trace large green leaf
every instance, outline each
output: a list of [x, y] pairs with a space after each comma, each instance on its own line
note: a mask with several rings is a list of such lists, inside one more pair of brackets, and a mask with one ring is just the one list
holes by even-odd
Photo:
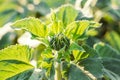
[[83, 36], [83, 32], [84, 34], [88, 28], [90, 24], [90, 22], [86, 20], [82, 20], [84, 21], [75, 21], [71, 23], [66, 27], [66, 31], [65, 32], [66, 36], [70, 37], [68, 38], [76, 39], [80, 37], [82, 34]]
[[69, 49], [70, 51], [77, 50], [84, 52], [86, 51], [81, 47], [81, 46], [74, 42], [72, 42]]
[[114, 58], [119, 58], [120, 60], [120, 53], [116, 50], [107, 44], [100, 42], [96, 44], [95, 43], [94, 47], [101, 57], [105, 57]]
[[88, 58], [81, 60], [80, 61], [80, 65], [83, 66], [84, 66], [85, 70], [89, 71], [91, 73], [97, 78], [101, 78], [103, 75], [103, 70], [102, 72], [103, 67], [101, 59], [99, 59], [99, 57], [96, 51], [92, 48], [86, 45], [81, 46], [83, 47], [86, 52], [84, 52], [84, 54], [88, 54]]
[[58, 34], [62, 32], [64, 32], [63, 22], [61, 21], [54, 21], [52, 22], [51, 23], [49, 27], [50, 33], [52, 35]]
[[30, 51], [29, 47], [20, 45], [13, 45], [15, 46], [10, 46], [0, 51], [0, 80], [5, 80], [16, 75], [21, 73], [25, 71], [33, 69], [33, 66], [29, 63], [31, 55], [31, 49]]
[[86, 58], [87, 58], [89, 54], [84, 53], [85, 51], [81, 46], [74, 42], [72, 42], [70, 46], [69, 50], [72, 51], [73, 56], [75, 60], [75, 62], [76, 62], [81, 59]]
[[12, 27], [18, 29], [22, 29], [26, 30], [30, 32], [34, 35], [42, 38], [46, 36], [48, 32], [47, 29], [47, 27], [38, 19], [33, 17], [29, 17], [29, 18], [22, 19], [17, 21], [12, 24]]
[[74, 21], [68, 25], [67, 26], [65, 30], [66, 37], [67, 35], [69, 38], [76, 39], [80, 39], [78, 38], [83, 37], [84, 34], [89, 30], [99, 27], [101, 24], [97, 23], [97, 22], [85, 20], [80, 20], [82, 21]]
[[21, 73], [7, 79], [8, 80], [28, 80], [32, 74], [33, 73], [33, 69], [29, 70], [27, 70]]
[[71, 64], [68, 75], [68, 80], [91, 80], [87, 75], [86, 77], [86, 73], [85, 75], [81, 70], [82, 69], [80, 69], [76, 66], [72, 64]]
[[85, 51], [86, 54], [89, 54], [89, 56], [87, 57], [92, 58], [98, 58], [99, 57], [97, 52], [91, 47], [88, 46], [88, 45], [84, 45], [82, 46]]
[[[120, 76], [119, 76], [111, 71], [106, 69], [103, 69], [105, 77], [106, 80], [119, 80], [120, 78]], [[106, 76], [107, 76], [107, 77], [106, 78]]]
[[118, 74], [120, 78], [120, 59], [110, 58], [103, 58], [103, 64], [105, 68], [117, 74], [117, 76]]
[[56, 13], [56, 15], [57, 19], [63, 21], [63, 22], [65, 26], [76, 20], [77, 17], [79, 12], [76, 10], [75, 9], [72, 5], [64, 5], [60, 7]]
[[120, 56], [119, 52], [115, 50], [115, 49], [108, 45], [103, 43], [97, 43], [95, 46], [96, 51], [98, 52], [101, 57], [102, 58], [104, 67], [107, 69], [120, 76], [120, 70], [119, 72], [120, 66]]
[[103, 76], [103, 70], [102, 72], [103, 66], [101, 60], [97, 58], [89, 58], [85, 59], [81, 61], [80, 60], [80, 65], [85, 67], [83, 68], [93, 74], [96, 78], [102, 78]]

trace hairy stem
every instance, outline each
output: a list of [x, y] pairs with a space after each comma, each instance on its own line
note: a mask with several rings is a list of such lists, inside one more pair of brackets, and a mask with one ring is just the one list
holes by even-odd
[[93, 80], [97, 80], [97, 78], [92, 74], [88, 71], [84, 70], [84, 67], [80, 66], [77, 65], [77, 66], [84, 74], [88, 76]]
[[[61, 69], [61, 63], [59, 63], [55, 60], [54, 64], [55, 68], [55, 73], [54, 80], [62, 80]], [[53, 51], [55, 52], [55, 59], [57, 59], [58, 55], [57, 51]]]
[[62, 80], [61, 69], [61, 64], [57, 62], [55, 62], [55, 80]]

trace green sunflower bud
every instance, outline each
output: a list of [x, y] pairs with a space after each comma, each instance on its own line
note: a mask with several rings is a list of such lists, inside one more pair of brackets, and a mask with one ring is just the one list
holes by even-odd
[[70, 41], [67, 37], [60, 33], [60, 34], [54, 36], [50, 41], [50, 47], [55, 50], [59, 51], [60, 49], [65, 48], [66, 51], [69, 47], [70, 43]]

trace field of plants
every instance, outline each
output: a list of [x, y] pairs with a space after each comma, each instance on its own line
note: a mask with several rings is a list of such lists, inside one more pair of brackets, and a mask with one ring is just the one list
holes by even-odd
[[0, 80], [120, 80], [120, 0], [0, 0]]

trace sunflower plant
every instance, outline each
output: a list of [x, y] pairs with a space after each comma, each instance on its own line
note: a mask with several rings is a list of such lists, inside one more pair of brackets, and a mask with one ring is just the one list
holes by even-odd
[[[23, 45], [19, 44], [10, 46], [2, 50], [0, 50], [0, 80], [93, 80], [102, 79], [104, 75], [103, 72], [103, 68], [102, 62], [100, 58], [95, 49], [92, 48], [88, 46], [85, 42], [88, 36], [88, 32], [91, 30], [96, 28], [100, 26], [100, 24], [96, 22], [88, 20], [82, 20], [78, 19], [80, 12], [76, 10], [73, 6], [69, 5], [64, 5], [56, 10], [56, 11], [53, 10], [49, 16], [44, 20], [41, 20], [37, 18], [31, 17], [25, 18], [17, 21], [12, 24], [11, 26], [13, 29], [17, 29], [21, 30], [22, 29], [26, 31], [31, 33], [32, 37], [32, 39], [36, 39], [40, 41], [42, 43], [36, 48], [38, 49], [36, 55], [37, 53], [36, 57], [33, 57], [34, 53], [36, 49], [30, 47], [26, 45]], [[37, 66], [33, 66], [30, 62], [31, 60], [35, 60]]]

